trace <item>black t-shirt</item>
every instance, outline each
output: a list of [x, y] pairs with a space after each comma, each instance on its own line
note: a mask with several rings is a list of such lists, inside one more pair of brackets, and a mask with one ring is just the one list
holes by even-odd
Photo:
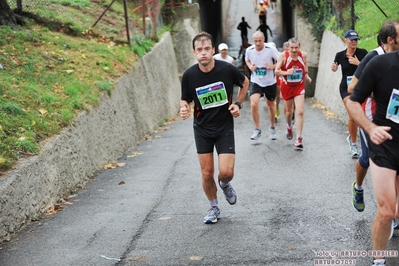
[[387, 141], [387, 145], [399, 145], [399, 124], [387, 118], [387, 108], [390, 101], [397, 108], [394, 108], [389, 112], [399, 117], [399, 96], [391, 99], [393, 89], [399, 89], [399, 55], [397, 51], [374, 57], [365, 67], [359, 81], [350, 97], [351, 100], [361, 103], [372, 93], [374, 94], [374, 99], [376, 103], [376, 109], [373, 116], [373, 121], [376, 125], [385, 126], [390, 126], [392, 129], [388, 132], [393, 136], [393, 140]]
[[[194, 126], [204, 137], [214, 137], [221, 133], [234, 126], [233, 122], [233, 118], [228, 108], [232, 101], [234, 84], [242, 88], [245, 77], [234, 65], [220, 60], [215, 60], [215, 66], [210, 72], [205, 73], [200, 70], [198, 64], [192, 66], [184, 72], [182, 79], [182, 94], [181, 99], [190, 102], [194, 101]], [[227, 98], [221, 106], [211, 107], [219, 101], [223, 102], [220, 95], [224, 94], [225, 89]], [[221, 91], [215, 94], [208, 94], [206, 93], [212, 91]], [[203, 97], [203, 95], [208, 95], [200, 102], [199, 98]]]
[[[379, 48], [374, 49], [367, 54], [362, 60], [358, 66], [354, 74], [355, 77], [359, 79], [361, 77], [363, 69], [372, 58], [380, 54], [384, 54], [385, 52], [383, 48], [381, 47], [377, 47]], [[380, 52], [380, 53], [377, 51], [378, 49]]]
[[243, 34], [248, 32], [247, 28], [251, 28], [247, 23], [245, 20], [244, 22], [240, 22], [237, 28], [238, 29], [243, 33]]
[[[334, 62], [339, 63], [337, 64], [341, 65], [342, 77], [340, 85], [340, 91], [347, 91], [348, 86], [347, 81], [347, 77], [349, 76], [353, 76], [358, 66], [350, 64], [346, 54], [347, 49], [344, 50], [339, 52], [338, 52], [335, 57]], [[361, 48], [357, 48], [354, 55], [352, 56], [356, 56], [360, 62], [366, 56], [367, 52], [367, 50]]]

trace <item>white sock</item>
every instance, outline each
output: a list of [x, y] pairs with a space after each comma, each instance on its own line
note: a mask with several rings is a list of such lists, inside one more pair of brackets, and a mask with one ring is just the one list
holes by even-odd
[[385, 259], [374, 259], [374, 261], [372, 262], [377, 263], [381, 263], [381, 265], [385, 265], [382, 263], [385, 263]]
[[211, 206], [212, 207], [217, 207], [218, 205], [218, 200], [216, 199], [212, 200], [209, 201], [209, 202]]
[[357, 182], [356, 184], [355, 182], [355, 189], [358, 190], [363, 190], [362, 186], [358, 186]]
[[226, 182], [220, 181], [220, 186], [223, 188], [227, 186], [229, 182]]

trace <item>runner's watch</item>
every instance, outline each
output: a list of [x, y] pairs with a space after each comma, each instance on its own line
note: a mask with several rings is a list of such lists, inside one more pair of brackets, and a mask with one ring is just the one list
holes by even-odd
[[243, 107], [242, 103], [237, 101], [238, 102], [233, 103], [239, 107], [239, 109], [242, 109], [242, 105]]

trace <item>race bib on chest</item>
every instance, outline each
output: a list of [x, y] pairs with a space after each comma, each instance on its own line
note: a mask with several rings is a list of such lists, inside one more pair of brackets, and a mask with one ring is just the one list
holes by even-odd
[[353, 77], [354, 76], [347, 76], [347, 85], [349, 88], [349, 85]]
[[287, 81], [291, 83], [297, 83], [302, 81], [303, 73], [303, 71], [300, 67], [299, 69], [295, 69], [294, 73], [291, 75], [287, 75]]
[[197, 88], [196, 89], [196, 93], [200, 103], [203, 110], [220, 106], [224, 105], [228, 102], [227, 97], [227, 93], [223, 82], [217, 82], [212, 84]]
[[399, 124], [399, 90], [397, 89], [393, 89], [388, 105], [387, 109], [386, 118], [389, 119], [394, 122]]
[[255, 71], [255, 75], [259, 78], [265, 78], [267, 74], [267, 70], [266, 67], [258, 67]]

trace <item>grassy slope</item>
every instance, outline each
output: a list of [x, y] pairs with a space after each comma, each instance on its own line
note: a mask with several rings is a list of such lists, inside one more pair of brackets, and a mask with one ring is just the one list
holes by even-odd
[[39, 150], [40, 142], [59, 133], [61, 129], [72, 122], [76, 113], [98, 103], [104, 93], [110, 94], [113, 89], [115, 80], [131, 69], [140, 55], [151, 49], [153, 42], [142, 37], [140, 26], [140, 19], [131, 14], [131, 29], [135, 30], [131, 48], [128, 46], [125, 32], [124, 11], [122, 4], [115, 2], [93, 30], [91, 27], [100, 16], [111, 1], [77, 1], [71, 0], [65, 5], [46, 3], [46, 7], [37, 6], [33, 9], [28, 9], [38, 17], [26, 19], [27, 25], [15, 29], [8, 27], [0, 27], [0, 63], [3, 67], [0, 72], [0, 176], [13, 167], [19, 159], [36, 154]]
[[399, 20], [399, 2], [392, 0], [377, 0], [375, 1], [384, 13], [382, 13], [376, 5], [372, 1], [368, 0], [356, 0], [355, 5], [355, 12], [358, 19], [355, 26], [356, 31], [358, 32], [361, 39], [359, 43], [359, 47], [363, 47], [369, 51], [370, 50], [376, 48], [377, 44], [376, 38], [379, 31], [382, 25], [387, 19], [392, 19]]

